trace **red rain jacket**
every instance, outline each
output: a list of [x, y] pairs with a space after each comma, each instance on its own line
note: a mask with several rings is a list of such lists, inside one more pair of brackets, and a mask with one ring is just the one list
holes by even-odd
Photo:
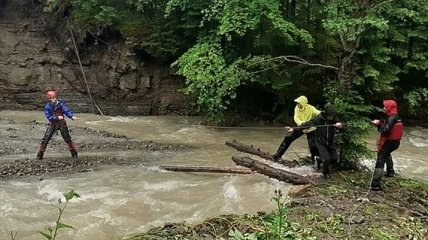
[[399, 116], [398, 117], [398, 112], [397, 103], [393, 100], [385, 100], [384, 99], [383, 104], [385, 108], [385, 112], [387, 116], [386, 120], [379, 126], [378, 125], [378, 129], [381, 133], [378, 146], [378, 150], [379, 152], [382, 148], [386, 140], [396, 140], [400, 141], [403, 135], [404, 126]]

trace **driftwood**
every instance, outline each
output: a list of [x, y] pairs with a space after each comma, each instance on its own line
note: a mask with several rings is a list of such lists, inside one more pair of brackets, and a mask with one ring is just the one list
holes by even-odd
[[[235, 140], [231, 141], [226, 141], [226, 145], [235, 149], [241, 152], [247, 153], [261, 157], [261, 158], [269, 160], [274, 161], [272, 155], [268, 152], [261, 151], [260, 148], [254, 148], [251, 144], [251, 146], [237, 142], [238, 141]], [[298, 163], [294, 161], [281, 161], [278, 163], [280, 163], [288, 167], [294, 167], [298, 166]]]
[[191, 166], [167, 166], [163, 165], [165, 166], [160, 166], [160, 168], [166, 170], [171, 171], [192, 172], [198, 172], [219, 173], [223, 173], [242, 174], [249, 174], [254, 173], [253, 171], [249, 169], [237, 168], [227, 168], [211, 167]]
[[232, 156], [232, 160], [238, 165], [246, 167], [252, 170], [278, 180], [298, 185], [305, 184], [313, 184], [313, 181], [309, 178], [281, 169], [274, 168], [269, 165], [253, 159], [249, 157], [244, 157]]

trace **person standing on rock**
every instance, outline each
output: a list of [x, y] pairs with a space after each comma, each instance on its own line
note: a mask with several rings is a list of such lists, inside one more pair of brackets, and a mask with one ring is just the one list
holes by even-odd
[[371, 183], [371, 190], [376, 191], [381, 191], [381, 181], [383, 174], [385, 163], [387, 168], [386, 175], [388, 177], [392, 177], [395, 175], [395, 171], [393, 167], [393, 163], [391, 153], [399, 148], [400, 142], [403, 135], [404, 127], [402, 122], [398, 114], [398, 110], [397, 103], [393, 100], [384, 100], [383, 102], [386, 119], [383, 121], [376, 119], [371, 122], [376, 126], [381, 134], [378, 143], [378, 148], [377, 159], [373, 176], [373, 179]]
[[[308, 129], [298, 129], [290, 134], [287, 134], [284, 138], [279, 147], [274, 155], [272, 155], [274, 161], [279, 161], [284, 153], [285, 153], [293, 141], [301, 136], [306, 133], [310, 152], [312, 161], [315, 162], [315, 157], [320, 155], [319, 154], [316, 147], [315, 140], [315, 136], [314, 132], [315, 128]], [[312, 119], [320, 114], [320, 111], [313, 106], [309, 104], [307, 97], [302, 95], [293, 101], [297, 103], [294, 112], [294, 120], [297, 126], [299, 126], [304, 123]]]
[[43, 159], [44, 153], [47, 147], [47, 146], [53, 135], [55, 133], [59, 130], [63, 139], [67, 144], [69, 150], [73, 159], [78, 157], [75, 145], [72, 140], [64, 117], [65, 116], [73, 120], [77, 119], [74, 115], [72, 111], [66, 104], [63, 100], [57, 99], [57, 92], [54, 90], [50, 90], [45, 93], [48, 101], [44, 107], [44, 113], [49, 123], [38, 150], [37, 157], [39, 160]]

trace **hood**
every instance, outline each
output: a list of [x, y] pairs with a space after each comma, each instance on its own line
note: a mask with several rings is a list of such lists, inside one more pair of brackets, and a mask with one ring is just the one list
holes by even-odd
[[295, 102], [299, 103], [304, 106], [308, 104], [308, 100], [307, 97], [302, 95], [302, 96], [299, 97], [294, 100]]
[[334, 109], [330, 108], [326, 108], [325, 110], [321, 112], [321, 114], [326, 120], [327, 118], [334, 119], [332, 118], [336, 117], [337, 113]]
[[393, 100], [385, 100], [384, 99], [383, 104], [385, 108], [385, 112], [387, 116], [391, 116], [397, 114], [398, 114], [398, 112], [397, 103]]

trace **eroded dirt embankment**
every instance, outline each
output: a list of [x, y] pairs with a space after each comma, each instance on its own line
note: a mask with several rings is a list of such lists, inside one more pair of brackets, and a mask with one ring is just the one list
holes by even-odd
[[[36, 155], [39, 143], [45, 131], [46, 125], [35, 121], [27, 122], [22, 122], [4, 118], [0, 118], [0, 141], [2, 144], [0, 150], [0, 179], [10, 179], [29, 176], [40, 176], [40, 178], [57, 175], [70, 174], [78, 172], [92, 171], [105, 165], [132, 164], [136, 164], [141, 163], [144, 155], [151, 151], [175, 151], [187, 149], [189, 146], [181, 144], [164, 144], [151, 141], [136, 141], [129, 139], [125, 136], [117, 135], [101, 131], [95, 131], [87, 128], [71, 127], [70, 132], [74, 140], [77, 138], [76, 144], [79, 154], [79, 159], [72, 159], [66, 145], [59, 134], [55, 135], [49, 144], [43, 160], [37, 160]], [[131, 157], [120, 157], [127, 155], [127, 151]]]

